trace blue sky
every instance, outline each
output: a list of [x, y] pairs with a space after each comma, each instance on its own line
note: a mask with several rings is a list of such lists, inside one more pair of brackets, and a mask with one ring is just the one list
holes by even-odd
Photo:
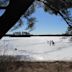
[[[36, 10], [34, 14], [32, 14], [32, 16], [38, 18], [36, 19], [37, 21], [35, 25], [35, 29], [32, 31], [31, 32], [31, 33], [36, 34], [60, 34], [65, 33], [67, 29], [67, 25], [65, 21], [59, 16], [53, 15], [55, 14], [50, 14], [47, 12], [48, 13], [44, 12], [45, 11], [41, 8], [40, 8], [36, 9]], [[24, 27], [21, 28], [16, 31], [24, 31]]]
[[[52, 15], [48, 13], [44, 12], [45, 11], [41, 8], [38, 8], [35, 12], [35, 13], [31, 15], [37, 18], [37, 21], [35, 25], [35, 28], [32, 32], [31, 30], [31, 33], [36, 34], [60, 34], [65, 33], [67, 29], [67, 25], [65, 21], [59, 16], [57, 16], [53, 14]], [[22, 27], [16, 30], [14, 31], [22, 31], [20, 32], [24, 31], [24, 27]], [[3, 11], [0, 11], [0, 15], [2, 12]]]
[[67, 29], [67, 24], [65, 22], [60, 16], [52, 15], [47, 12], [48, 13], [44, 12], [45, 11], [41, 8], [39, 9], [37, 9], [36, 13], [34, 15], [37, 19], [38, 22], [36, 24], [36, 28], [33, 32], [32, 30], [32, 33], [35, 33], [38, 34], [36, 33], [41, 34], [59, 34], [64, 33]]

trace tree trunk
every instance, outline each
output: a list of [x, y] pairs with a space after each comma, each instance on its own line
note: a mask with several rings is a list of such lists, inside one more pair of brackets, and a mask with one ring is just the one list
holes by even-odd
[[10, 0], [10, 3], [7, 8], [5, 12], [2, 16], [1, 18], [0, 16], [0, 39], [4, 36], [7, 31], [14, 25], [16, 24], [16, 23], [20, 18], [26, 11], [29, 7], [34, 1], [35, 0]]

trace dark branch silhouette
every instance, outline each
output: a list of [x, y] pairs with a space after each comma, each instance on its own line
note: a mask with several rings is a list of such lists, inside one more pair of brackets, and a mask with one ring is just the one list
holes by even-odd
[[[72, 27], [72, 26], [67, 20], [67, 16], [65, 17], [56, 6], [55, 8], [50, 6], [51, 5], [43, 1], [42, 2], [50, 8], [56, 15], [59, 14], [64, 20], [68, 25], [70, 27]], [[70, 9], [72, 3], [67, 3], [67, 5]]]
[[10, 3], [7, 7], [5, 12], [0, 18], [0, 39], [4, 36], [7, 31], [14, 25], [16, 24], [16, 23], [20, 18], [26, 11], [29, 7], [34, 1], [35, 0], [10, 0]]
[[0, 7], [0, 9], [6, 9], [8, 7]]

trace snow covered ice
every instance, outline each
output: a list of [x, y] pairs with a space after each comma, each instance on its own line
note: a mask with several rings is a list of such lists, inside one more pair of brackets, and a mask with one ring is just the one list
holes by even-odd
[[[60, 39], [63, 37], [52, 37], [54, 36], [50, 37], [49, 36], [47, 37], [28, 37], [30, 38], [27, 37], [23, 38], [25, 37], [20, 38], [22, 37], [13, 38], [15, 37], [5, 37], [0, 40], [0, 55], [3, 56], [1, 55], [12, 56], [22, 56], [20, 57], [21, 59], [19, 60], [26, 60], [23, 58], [27, 57], [28, 60], [28, 58], [35, 61], [52, 61], [56, 60], [60, 61], [58, 60], [67, 61], [71, 61], [72, 59], [72, 44], [69, 40], [69, 38], [65, 39]], [[53, 45], [49, 46], [51, 45], [46, 41], [49, 41], [52, 40], [56, 43], [55, 44], [53, 47]]]

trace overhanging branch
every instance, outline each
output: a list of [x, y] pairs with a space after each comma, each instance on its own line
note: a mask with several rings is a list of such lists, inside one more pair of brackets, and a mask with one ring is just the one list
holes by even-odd
[[48, 4], [46, 2], [42, 1], [44, 4], [48, 6], [51, 10], [56, 12], [56, 14], [59, 14], [68, 25], [68, 26], [72, 27], [71, 26], [68, 21], [67, 21], [63, 15], [60, 11], [55, 9], [56, 8], [53, 8]]
[[26, 11], [29, 7], [34, 1], [35, 0], [10, 0], [10, 3], [6, 9], [5, 13], [0, 17], [0, 40], [10, 28], [16, 24], [16, 23], [20, 18]]

